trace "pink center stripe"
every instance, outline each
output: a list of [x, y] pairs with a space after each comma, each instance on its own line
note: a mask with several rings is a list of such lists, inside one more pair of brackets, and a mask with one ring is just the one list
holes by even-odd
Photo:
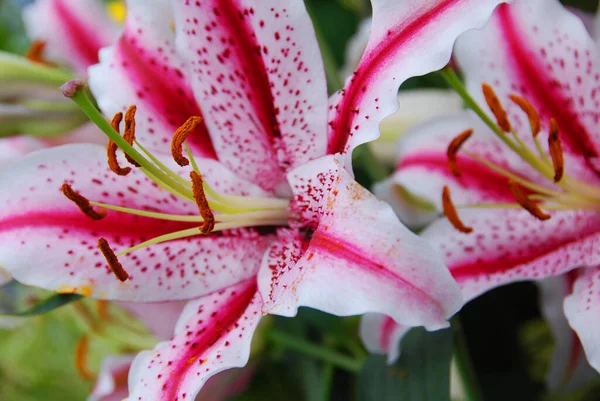
[[392, 335], [394, 331], [398, 326], [396, 322], [392, 318], [385, 316], [381, 327], [380, 344], [381, 348], [386, 352], [390, 352], [392, 345], [391, 343], [392, 339]]
[[[388, 269], [385, 264], [379, 263], [374, 257], [370, 258], [366, 252], [355, 245], [340, 238], [336, 238], [330, 233], [326, 232], [319, 228], [313, 235], [309, 246], [308, 251], [313, 250], [314, 252], [327, 254], [337, 259], [345, 260], [352, 266], [360, 268], [367, 273], [376, 277], [387, 283], [394, 283], [399, 287], [407, 288], [411, 289], [414, 295], [424, 301], [423, 302], [439, 308], [439, 314], [444, 315], [441, 305], [424, 290], [415, 286], [408, 280], [402, 277], [398, 274]], [[346, 274], [352, 274], [347, 271]]]
[[[187, 332], [177, 336], [173, 341], [185, 341], [181, 348], [181, 352], [168, 362], [168, 379], [162, 387], [162, 395], [161, 400], [170, 401], [179, 399], [177, 393], [189, 370], [206, 362], [202, 357], [214, 344], [240, 325], [240, 321], [255, 296], [257, 289], [255, 280], [251, 279], [245, 287], [232, 293], [226, 302], [220, 303], [218, 310], [212, 313], [209, 318], [205, 318], [197, 321], [195, 320], [186, 328]], [[237, 337], [231, 340], [239, 340]], [[225, 346], [230, 345], [226, 341]]]
[[33, 212], [22, 215], [12, 216], [0, 220], [0, 233], [27, 228], [51, 228], [62, 230], [63, 234], [67, 234], [72, 231], [79, 232], [85, 232], [94, 237], [107, 236], [148, 239], [173, 232], [197, 226], [196, 224], [169, 221], [144, 217], [109, 211], [107, 217], [101, 220], [92, 220], [75, 209], [74, 211]]
[[457, 177], [453, 175], [448, 166], [448, 161], [446, 156], [438, 153], [420, 153], [403, 158], [398, 165], [397, 169], [401, 172], [412, 167], [417, 167], [441, 174], [451, 179], [459, 184], [464, 188], [476, 191], [488, 198], [500, 201], [514, 202], [514, 198], [512, 195], [508, 186], [508, 179], [475, 160], [459, 155], [457, 158], [457, 166], [461, 172], [461, 176]]
[[213, 11], [219, 19], [221, 29], [226, 31], [235, 44], [235, 52], [230, 56], [237, 58], [237, 65], [236, 76], [245, 77], [248, 85], [252, 88], [248, 95], [254, 109], [254, 114], [258, 119], [263, 131], [273, 145], [276, 138], [280, 137], [281, 133], [277, 119], [273, 96], [266, 67], [261, 56], [261, 46], [258, 42], [249, 21], [249, 10], [244, 10], [238, 0], [215, 0], [216, 6]]
[[[137, 97], [146, 105], [150, 107], [153, 114], [172, 130], [172, 132], [159, 134], [167, 138], [191, 116], [203, 116], [198, 106], [182, 72], [177, 69], [159, 62], [161, 55], [155, 55], [136, 42], [135, 36], [126, 32], [121, 38], [116, 46], [117, 58], [120, 62], [131, 83], [135, 86]], [[218, 159], [205, 123], [201, 123], [188, 137], [188, 142], [195, 155], [214, 159]]]
[[351, 135], [355, 117], [359, 112], [359, 106], [365, 95], [370, 82], [377, 82], [377, 75], [380, 69], [385, 68], [390, 63], [389, 59], [394, 57], [403, 50], [405, 44], [413, 40], [438, 19], [453, 6], [460, 2], [460, 0], [447, 0], [441, 2], [429, 10], [419, 15], [415, 19], [404, 25], [393, 27], [388, 31], [388, 36], [367, 56], [363, 58], [347, 87], [342, 90], [342, 97], [340, 102], [336, 107], [337, 112], [334, 118], [330, 123], [330, 132], [328, 146], [328, 154], [333, 154], [344, 151]]
[[[591, 238], [597, 235], [600, 227], [593, 227], [590, 234], [582, 232], [577, 238], [569, 238], [557, 241], [548, 241], [541, 243], [537, 249], [521, 252], [516, 255], [503, 254], [496, 257], [492, 260], [487, 260], [482, 257], [470, 262], [450, 265], [450, 270], [452, 275], [459, 283], [463, 281], [476, 278], [481, 276], [498, 273], [506, 273], [514, 269], [519, 269], [522, 265], [533, 263], [537, 260], [558, 251], [562, 248], [573, 245]], [[573, 260], [574, 267], [577, 267], [577, 261]]]
[[[528, 48], [525, 40], [529, 35], [518, 28], [521, 23], [512, 13], [509, 5], [501, 5], [496, 12], [498, 17], [499, 25], [505, 40], [507, 53], [513, 66], [520, 84], [527, 89], [528, 100], [535, 104], [541, 112], [545, 113], [547, 118], [551, 117], [555, 118], [559, 126], [563, 143], [572, 151], [583, 155], [588, 160], [599, 156], [592, 137], [580, 120], [573, 99], [560, 93], [561, 84], [556, 77], [547, 74], [547, 68], [538, 56], [540, 52], [536, 49]], [[599, 172], [592, 164], [587, 163], [594, 171]]]
[[82, 22], [69, 8], [62, 0], [53, 0], [52, 3], [63, 24], [61, 28], [64, 29], [67, 36], [67, 39], [85, 66], [89, 66], [98, 63], [98, 51], [107, 44], [101, 41], [99, 35], [88, 27], [82, 24]]

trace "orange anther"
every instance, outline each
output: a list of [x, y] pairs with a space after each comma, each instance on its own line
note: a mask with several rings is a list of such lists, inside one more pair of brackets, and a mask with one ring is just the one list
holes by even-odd
[[457, 177], [461, 175], [461, 174], [457, 167], [456, 163], [456, 159], [457, 153], [461, 147], [466, 141], [473, 133], [473, 129], [467, 129], [460, 134], [451, 141], [447, 149], [448, 165], [452, 173]]
[[541, 129], [541, 122], [540, 117], [538, 113], [534, 107], [528, 101], [521, 97], [512, 93], [509, 98], [523, 110], [526, 114], [528, 118], [530, 125], [532, 134], [535, 138], [538, 135]]
[[542, 221], [547, 220], [552, 216], [543, 212], [538, 205], [531, 200], [528, 196], [524, 188], [516, 182], [511, 179], [508, 184], [511, 192], [516, 201], [526, 210], [532, 215]]
[[89, 200], [72, 189], [70, 185], [64, 182], [61, 188], [63, 193], [67, 198], [75, 203], [84, 214], [94, 220], [99, 220], [105, 217], [107, 213], [102, 209], [98, 211], [94, 210], [89, 201]]
[[189, 164], [189, 160], [183, 155], [183, 144], [187, 138], [188, 135], [202, 122], [202, 117], [192, 116], [181, 126], [177, 129], [172, 138], [171, 145], [171, 153], [174, 160], [181, 166], [185, 166]]
[[107, 262], [109, 267], [118, 279], [122, 282], [126, 281], [129, 277], [129, 275], [123, 268], [117, 257], [109, 245], [105, 238], [100, 238], [98, 241], [98, 247], [104, 256]]
[[497, 123], [504, 132], [511, 132], [511, 125], [507, 116], [506, 112], [503, 107], [499, 99], [490, 85], [485, 82], [482, 86], [482, 90], [487, 104], [494, 115], [496, 119]]
[[200, 230], [203, 234], [207, 234], [211, 232], [214, 228], [215, 224], [215, 218], [210, 207], [203, 188], [203, 180], [200, 174], [194, 171], [193, 170], [190, 174], [192, 182], [192, 189], [194, 198], [199, 208], [200, 214], [204, 221], [202, 226]]
[[448, 186], [444, 186], [442, 194], [442, 200], [443, 210], [445, 215], [450, 223], [459, 231], [467, 234], [473, 231], [472, 227], [465, 226], [463, 222], [459, 218], [457, 211], [451, 199], [450, 192]]

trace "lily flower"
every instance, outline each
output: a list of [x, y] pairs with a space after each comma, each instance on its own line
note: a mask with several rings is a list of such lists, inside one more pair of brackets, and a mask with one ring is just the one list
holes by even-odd
[[[328, 102], [324, 72], [311, 22], [302, 2], [212, 0], [203, 2], [129, 1], [125, 31], [117, 43], [101, 52], [101, 64], [90, 68], [90, 87], [102, 111], [113, 118], [109, 124], [95, 107], [81, 83], [69, 82], [63, 89], [110, 138], [108, 150], [93, 145], [71, 145], [30, 154], [17, 161], [0, 178], [2, 211], [0, 217], [0, 262], [18, 281], [62, 292], [73, 292], [102, 299], [144, 302], [192, 299], [183, 310], [172, 340], [138, 355], [129, 373], [130, 399], [192, 399], [211, 375], [246, 363], [253, 331], [264, 313], [293, 316], [301, 305], [344, 316], [373, 312], [385, 314], [404, 325], [440, 329], [461, 302], [458, 289], [435, 251], [395, 219], [392, 209], [354, 181], [345, 158], [356, 146], [375, 138], [380, 120], [397, 107], [396, 91], [405, 78], [440, 68], [448, 61], [455, 38], [465, 30], [482, 25], [500, 1], [425, 2], [373, 0], [375, 27], [363, 59], [345, 87]], [[118, 146], [127, 157], [115, 154]]]
[[400, 149], [400, 161], [394, 177], [379, 186], [376, 192], [395, 203], [401, 218], [420, 209], [423, 223], [429, 220], [443, 210], [447, 218], [435, 221], [421, 234], [441, 253], [461, 288], [466, 301], [500, 285], [523, 280], [537, 280], [572, 272], [564, 305], [565, 315], [581, 341], [589, 362], [596, 370], [600, 370], [600, 332], [595, 314], [600, 306], [599, 292], [600, 188], [598, 157], [600, 150], [597, 82], [600, 78], [600, 55], [597, 46], [580, 20], [557, 1], [532, 0], [498, 8], [487, 28], [480, 32], [464, 34], [457, 42], [455, 57], [465, 75], [466, 89], [451, 72], [445, 74], [474, 111], [426, 124], [403, 138]]

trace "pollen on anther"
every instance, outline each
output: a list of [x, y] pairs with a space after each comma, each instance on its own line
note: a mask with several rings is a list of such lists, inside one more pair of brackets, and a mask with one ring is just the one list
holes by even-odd
[[[131, 171], [131, 167], [127, 167], [121, 168], [118, 162], [116, 153], [118, 148], [115, 142], [109, 139], [107, 146], [107, 153], [108, 165], [111, 171], [118, 175], [123, 176], [127, 175]], [[120, 133], [119, 126], [123, 118], [123, 113], [119, 112], [114, 115], [111, 124], [112, 128], [118, 133]]]
[[482, 86], [482, 90], [487, 104], [494, 115], [496, 119], [498, 126], [505, 132], [511, 132], [511, 125], [508, 118], [507, 114], [502, 105], [499, 99], [493, 89], [489, 84], [485, 83]]
[[104, 238], [100, 238], [98, 241], [98, 247], [104, 256], [111, 270], [120, 281], [123, 282], [129, 278], [129, 274], [124, 270], [116, 255], [110, 247], [107, 240]]
[[203, 180], [200, 174], [194, 171], [193, 170], [190, 174], [192, 182], [192, 187], [193, 195], [199, 209], [200, 214], [204, 221], [202, 226], [200, 230], [203, 234], [207, 234], [211, 232], [214, 228], [215, 224], [215, 218], [213, 214], [203, 189]]
[[459, 231], [467, 234], [472, 232], [473, 228], [467, 226], [461, 221], [459, 217], [456, 209], [451, 199], [450, 192], [448, 186], [444, 186], [442, 194], [442, 204], [444, 213], [450, 223]]
[[451, 141], [447, 149], [448, 166], [453, 174], [458, 178], [461, 174], [456, 164], [456, 157], [458, 152], [461, 147], [470, 137], [473, 133], [473, 129], [467, 129], [460, 134]]
[[94, 220], [99, 220], [105, 217], [107, 213], [102, 209], [98, 211], [94, 210], [88, 199], [83, 196], [75, 191], [73, 189], [69, 184], [63, 183], [61, 189], [64, 195], [78, 206], [82, 213]]
[[538, 135], [541, 129], [541, 122], [540, 117], [538, 113], [534, 107], [528, 101], [521, 97], [512, 93], [509, 97], [512, 101], [520, 107], [522, 111], [526, 113], [530, 124], [532, 134], [535, 138]]
[[[125, 123], [123, 138], [130, 146], [134, 146], [135, 136], [135, 126], [136, 128], [135, 119], [135, 114], [137, 109], [135, 105], [131, 105], [126, 112], [124, 117]], [[129, 154], [125, 153], [125, 157], [129, 163], [136, 167], [141, 167]]]
[[564, 174], [564, 158], [562, 146], [561, 141], [559, 137], [559, 128], [554, 118], [550, 118], [549, 133], [548, 141], [549, 149], [555, 173], [554, 178], [554, 182], [557, 183], [561, 180]]
[[509, 188], [513, 196], [519, 205], [520, 205], [532, 215], [542, 221], [550, 219], [550, 215], [543, 212], [539, 206], [531, 200], [523, 187], [516, 182], [510, 179], [509, 183]]
[[189, 164], [189, 160], [183, 155], [183, 145], [188, 136], [201, 122], [203, 118], [196, 116], [190, 116], [186, 122], [177, 129], [172, 138], [171, 145], [171, 152], [172, 156], [176, 163], [181, 166], [185, 166]]

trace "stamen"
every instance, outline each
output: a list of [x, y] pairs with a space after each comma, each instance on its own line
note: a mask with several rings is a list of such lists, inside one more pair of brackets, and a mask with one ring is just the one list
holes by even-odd
[[126, 281], [129, 277], [128, 273], [124, 270], [117, 257], [110, 247], [106, 239], [101, 237], [98, 241], [98, 247], [101, 251], [106, 259], [109, 266], [112, 271], [118, 279], [122, 282]]
[[550, 121], [549, 132], [549, 136], [548, 141], [550, 153], [552, 160], [554, 168], [555, 175], [554, 176], [554, 182], [557, 183], [562, 179], [564, 172], [564, 162], [563, 151], [561, 141], [558, 135], [559, 133], [559, 128], [554, 118], [551, 118]]
[[452, 173], [458, 178], [461, 174], [457, 167], [456, 162], [456, 157], [457, 153], [463, 144], [469, 139], [473, 132], [473, 129], [467, 129], [460, 134], [452, 140], [447, 149], [448, 165]]
[[79, 340], [76, 345], [74, 359], [74, 363], [77, 370], [81, 377], [87, 380], [94, 380], [94, 375], [87, 369], [87, 357], [88, 353], [89, 345], [88, 337], [84, 334]]
[[[131, 105], [128, 109], [125, 114], [125, 127], [123, 137], [128, 143], [131, 146], [133, 146], [135, 139], [135, 114], [137, 109], [135, 105]], [[140, 164], [135, 161], [129, 154], [125, 153], [125, 158], [126, 156], [127, 161], [136, 167], [140, 167]]]
[[528, 118], [530, 125], [532, 134], [534, 138], [538, 135], [541, 129], [541, 122], [540, 117], [536, 110], [528, 101], [521, 97], [512, 93], [509, 98], [523, 110], [526, 114]]
[[[107, 152], [108, 164], [111, 171], [118, 175], [123, 176], [127, 175], [131, 171], [131, 167], [127, 167], [121, 168], [118, 162], [116, 153], [118, 148], [117, 144], [110, 138], [107, 145]], [[123, 113], [119, 112], [114, 115], [111, 124], [112, 128], [118, 133], [120, 133], [119, 126], [123, 118]]]
[[504, 132], [511, 132], [511, 125], [509, 121], [506, 113], [499, 99], [490, 85], [486, 83], [482, 84], [482, 89], [486, 102], [494, 115], [496, 119], [497, 123]]
[[183, 155], [183, 145], [189, 134], [199, 125], [203, 118], [195, 116], [192, 116], [181, 126], [177, 129], [172, 138], [171, 145], [171, 153], [174, 160], [181, 166], [186, 166], [189, 164], [189, 160]]
[[45, 41], [39, 40], [33, 40], [25, 56], [25, 58], [33, 62], [42, 64], [50, 66], [54, 66], [55, 64], [50, 62], [43, 57], [43, 54], [47, 44]]
[[203, 234], [208, 234], [214, 229], [215, 223], [215, 219], [203, 189], [203, 180], [201, 175], [194, 171], [189, 173], [192, 181], [192, 187], [193, 195], [200, 212], [201, 217], [203, 218], [204, 222], [200, 229]]
[[91, 205], [89, 200], [72, 189], [70, 185], [64, 182], [61, 188], [63, 193], [67, 198], [75, 203], [84, 214], [94, 220], [100, 220], [106, 216], [106, 211], [104, 210], [95, 211]]
[[532, 215], [542, 221], [550, 219], [550, 215], [543, 212], [538, 205], [531, 200], [528, 196], [523, 187], [511, 179], [508, 184], [511, 192], [516, 201], [526, 210]]
[[450, 196], [450, 192], [448, 186], [444, 186], [442, 196], [442, 200], [443, 210], [445, 215], [450, 223], [459, 231], [467, 234], [473, 231], [472, 227], [465, 226], [463, 222], [459, 218], [457, 211], [452, 201]]

